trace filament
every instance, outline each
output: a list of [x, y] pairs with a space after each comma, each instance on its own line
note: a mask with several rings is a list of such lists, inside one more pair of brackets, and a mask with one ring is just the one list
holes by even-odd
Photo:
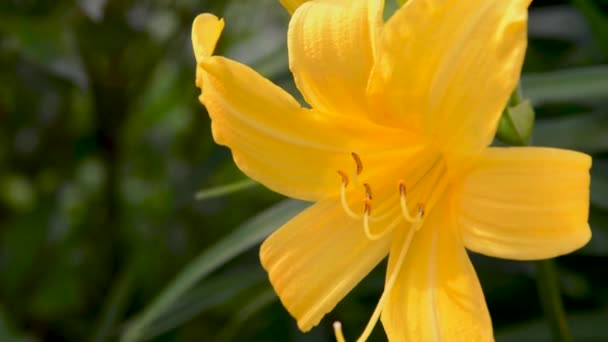
[[[380, 232], [376, 234], [372, 233], [369, 223], [370, 216], [367, 210], [363, 218], [363, 226], [365, 234], [368, 239], [373, 241], [378, 240], [385, 236], [390, 232], [401, 222], [400, 216], [395, 219], [386, 227]], [[387, 213], [385, 216], [389, 215]]]
[[410, 222], [411, 223], [416, 223], [420, 222], [421, 219], [424, 212], [422, 205], [419, 204], [418, 217], [414, 218], [410, 215], [409, 210], [407, 206], [406, 193], [406, 188], [402, 181], [401, 180], [399, 184], [400, 198], [400, 203], [402, 211], [402, 214], [406, 221]]
[[334, 331], [336, 338], [336, 342], [345, 342], [345, 339], [342, 330], [342, 326], [340, 322], [334, 322], [333, 325]]
[[[415, 223], [410, 229], [406, 240], [399, 254], [395, 267], [392, 272], [379, 301], [369, 321], [360, 337], [357, 340], [357, 342], [365, 342], [369, 337], [379, 318], [386, 301], [386, 298], [393, 288], [404, 261], [412, 239], [417, 228]], [[334, 323], [334, 330], [336, 333], [337, 342], [343, 342], [345, 341], [341, 333], [341, 325], [337, 327]]]
[[347, 214], [350, 217], [354, 219], [361, 219], [361, 215], [358, 214], [353, 211], [348, 204], [346, 197], [346, 187], [347, 187], [349, 183], [348, 178], [344, 172], [340, 171], [338, 171], [339, 175], [342, 177], [341, 190], [340, 189], [341, 195], [341, 203], [344, 210]]

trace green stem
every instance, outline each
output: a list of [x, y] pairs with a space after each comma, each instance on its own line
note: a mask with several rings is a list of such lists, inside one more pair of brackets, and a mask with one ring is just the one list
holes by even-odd
[[[541, 260], [535, 262], [537, 276], [536, 277], [538, 291], [541, 305], [543, 309], [545, 318], [550, 329], [554, 341], [565, 342], [569, 342], [573, 341], [567, 322], [566, 315], [562, 301], [559, 283], [558, 273], [553, 259]], [[521, 103], [524, 99], [522, 92], [521, 83], [514, 91], [509, 100], [509, 106], [513, 107]]]
[[535, 261], [537, 276], [537, 286], [542, 307], [554, 341], [567, 342], [573, 341], [568, 325], [565, 311], [563, 306], [559, 284], [558, 273], [553, 259]]

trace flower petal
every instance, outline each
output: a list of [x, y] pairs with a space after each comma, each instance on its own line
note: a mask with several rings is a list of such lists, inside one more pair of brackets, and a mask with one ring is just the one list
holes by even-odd
[[[224, 27], [224, 20], [219, 18], [214, 15], [208, 13], [204, 13], [197, 16], [193, 22], [192, 33], [192, 42], [195, 58], [198, 63], [202, 61], [203, 59], [212, 55], [215, 49], [218, 40]], [[197, 67], [196, 74], [196, 86], [201, 88], [203, 80], [202, 69]]]
[[494, 1], [480, 0], [411, 0], [398, 10], [383, 28], [378, 57], [370, 78], [369, 92], [380, 114], [385, 116], [378, 119], [387, 122], [401, 122], [426, 131], [442, 150], [468, 154], [479, 151], [492, 141], [500, 116], [510, 94], [517, 84], [526, 47], [527, 6], [531, 0]]
[[293, 73], [297, 86], [309, 104], [322, 111], [363, 116], [367, 115], [366, 88], [371, 68], [374, 62], [375, 41], [382, 23], [383, 0], [322, 0], [303, 4], [294, 15], [289, 24], [288, 44], [290, 68]]
[[479, 253], [502, 258], [527, 260], [549, 258], [570, 252], [581, 247], [590, 239], [591, 233], [588, 224], [589, 196], [591, 158], [587, 155], [573, 151], [545, 148], [488, 148], [479, 164], [465, 179], [455, 201], [461, 233], [466, 247]]
[[200, 100], [206, 107], [212, 120], [212, 130], [215, 141], [219, 144], [228, 146], [232, 151], [235, 162], [244, 173], [275, 191], [290, 197], [314, 201], [339, 192], [341, 179], [336, 170], [348, 171], [353, 168], [352, 150], [362, 155], [399, 148], [398, 142], [403, 140], [401, 132], [351, 118], [325, 115], [316, 111], [303, 108], [288, 94], [246, 66], [222, 57], [213, 56], [204, 59], [198, 66], [204, 70], [203, 76], [204, 86]]
[[311, 1], [309, 0], [280, 0], [280, 3], [291, 13], [295, 12], [295, 11], [299, 6], [308, 1]]
[[319, 202], [301, 213], [269, 237], [262, 245], [260, 255], [263, 266], [268, 271], [271, 282], [286, 309], [297, 319], [300, 330], [307, 331], [317, 325], [323, 316], [329, 311], [385, 257], [388, 252], [391, 238], [390, 234], [378, 241], [370, 241], [364, 234], [360, 221], [354, 220], [346, 215], [337, 201], [326, 200]]
[[213, 53], [218, 40], [224, 27], [224, 20], [219, 18], [212, 14], [204, 13], [197, 16], [193, 22], [192, 33], [192, 42], [196, 60], [198, 63], [205, 57], [211, 56]]
[[[414, 236], [395, 284], [388, 296], [382, 315], [382, 322], [389, 340], [393, 342], [400, 341], [489, 341], [493, 339], [491, 320], [488, 312], [483, 293], [472, 265], [464, 248], [454, 231], [452, 215], [449, 211], [449, 202], [444, 197], [431, 212], [421, 228]], [[406, 232], [402, 232], [401, 237], [394, 240], [390, 253], [387, 279], [390, 275], [405, 241]]]

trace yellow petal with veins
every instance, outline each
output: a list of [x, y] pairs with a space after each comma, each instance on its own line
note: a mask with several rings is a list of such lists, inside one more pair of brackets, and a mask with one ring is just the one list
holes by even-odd
[[308, 1], [311, 1], [309, 0], [280, 0], [280, 3], [291, 13], [295, 12], [295, 11], [299, 6]]
[[192, 32], [192, 42], [196, 60], [200, 63], [204, 57], [208, 57], [212, 55], [218, 40], [224, 27], [224, 20], [219, 18], [214, 15], [207, 13], [197, 15], [193, 23]]
[[397, 122], [424, 130], [445, 154], [473, 154], [478, 152], [492, 141], [499, 118], [508, 98], [518, 81], [526, 46], [527, 6], [531, 0], [492, 1], [470, 0], [449, 1], [445, 0], [418, 0], [406, 2], [384, 26], [377, 60], [370, 80], [369, 91], [377, 110], [378, 120], [388, 123]]
[[587, 243], [592, 235], [588, 225], [589, 195], [591, 157], [585, 154], [565, 150], [545, 148], [489, 148], [484, 154], [480, 162], [464, 180], [460, 191], [455, 200], [462, 237], [467, 248], [480, 253], [495, 257], [526, 260], [550, 258], [574, 251]]
[[367, 116], [366, 88], [371, 68], [374, 62], [375, 46], [377, 37], [382, 24], [382, 16], [383, 0], [322, 0], [307, 3], [301, 6], [291, 19], [288, 34], [289, 63], [298, 88], [308, 103], [315, 108], [327, 112], [333, 112], [353, 116]]
[[[192, 42], [195, 58], [197, 63], [201, 62], [203, 59], [212, 55], [215, 49], [218, 40], [224, 27], [224, 20], [208, 13], [197, 15], [193, 23], [192, 32]], [[196, 84], [200, 89], [203, 85], [202, 74], [202, 70], [197, 67], [196, 72]]]
[[389, 249], [391, 234], [377, 241], [371, 241], [364, 235], [360, 221], [353, 220], [345, 214], [338, 201], [326, 200], [317, 203], [297, 216], [269, 237], [263, 244], [260, 251], [260, 257], [264, 268], [268, 271], [271, 283], [285, 307], [297, 319], [299, 328], [304, 331], [308, 331], [319, 322], [324, 315], [329, 311], [386, 256]]
[[[460, 240], [455, 233], [453, 218], [450, 211], [448, 200], [443, 199], [434, 209], [413, 238], [395, 284], [389, 294], [381, 319], [389, 340], [393, 342], [420, 341], [493, 341], [491, 320], [486, 306], [485, 299], [474, 269]], [[404, 244], [407, 232], [403, 231], [400, 238], [395, 238], [391, 248], [387, 273], [387, 279], [395, 267], [397, 257]]]
[[[303, 108], [287, 93], [246, 66], [222, 57], [211, 56], [199, 63], [204, 83], [201, 100], [207, 109], [212, 120], [212, 131], [215, 141], [219, 144], [228, 146], [232, 151], [235, 162], [244, 173], [275, 191], [290, 197], [313, 201], [339, 193], [341, 180], [337, 170], [350, 171], [354, 165], [351, 152], [356, 151], [363, 156], [400, 148], [398, 142], [415, 138], [402, 136], [402, 132], [345, 117], [325, 115], [317, 111]], [[380, 135], [384, 139], [376, 139]]]

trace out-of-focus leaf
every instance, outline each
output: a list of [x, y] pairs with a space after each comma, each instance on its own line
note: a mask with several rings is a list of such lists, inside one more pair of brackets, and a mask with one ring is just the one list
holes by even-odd
[[35, 341], [33, 338], [17, 333], [10, 325], [7, 318], [2, 310], [0, 310], [0, 341], [5, 342], [26, 342]]
[[202, 190], [197, 193], [195, 197], [198, 200], [206, 200], [227, 195], [259, 185], [260, 184], [250, 179], [247, 179], [239, 181], [230, 184]]
[[608, 97], [608, 65], [600, 65], [591, 67], [562, 70], [544, 73], [532, 73], [523, 75], [522, 79], [522, 83], [524, 94], [532, 100], [533, 104], [556, 101], [569, 101], [596, 98], [604, 98]]
[[60, 15], [54, 15], [43, 19], [39, 18], [15, 17], [0, 15], [0, 34], [5, 35], [16, 42], [17, 48], [23, 55], [32, 62], [45, 68], [48, 72], [72, 82], [82, 88], [88, 86], [88, 78], [78, 51], [75, 38], [64, 17]]
[[181, 271], [177, 276], [145, 310], [132, 322], [128, 326], [122, 337], [122, 341], [137, 341], [147, 334], [151, 323], [164, 314], [178, 300], [199, 281], [210, 273], [236, 256], [247, 250], [262, 240], [292, 217], [309, 205], [308, 203], [292, 200], [285, 200], [252, 218], [223, 239], [202, 253]]
[[125, 268], [117, 277], [116, 280], [111, 289], [107, 299], [101, 312], [97, 327], [92, 335], [92, 341], [96, 342], [109, 341], [115, 328], [116, 324], [123, 314], [132, 288], [135, 272], [136, 263], [130, 263]]
[[607, 209], [608, 209], [608, 162], [595, 160], [591, 171], [591, 200], [594, 205]]
[[218, 276], [205, 280], [194, 289], [184, 295], [164, 314], [151, 324], [145, 335], [142, 338], [146, 340], [151, 339], [184, 323], [203, 311], [228, 300], [243, 290], [265, 279], [266, 275], [260, 269], [256, 269], [248, 272], [240, 271], [237, 273], [229, 275]]
[[526, 100], [511, 107], [507, 107], [504, 111], [499, 122], [497, 133], [497, 137], [504, 142], [510, 145], [523, 146], [528, 145], [531, 137], [534, 125], [535, 115], [534, 110], [528, 100]]
[[[590, 31], [584, 17], [576, 9], [569, 5], [553, 5], [551, 6], [542, 6], [530, 9], [529, 13], [528, 30], [528, 34], [530, 38], [536, 38], [576, 42], [583, 43], [587, 41]], [[565, 21], [569, 25], [562, 25]]]
[[77, 3], [84, 13], [93, 21], [98, 22], [102, 20], [104, 15], [105, 9], [106, 3], [107, 5], [107, 0], [78, 0]]
[[15, 174], [13, 175], [5, 176], [0, 182], [0, 196], [5, 203], [15, 210], [21, 212], [29, 210], [33, 207], [36, 197], [35, 189], [29, 180], [21, 175]]
[[544, 119], [536, 121], [533, 139], [533, 144], [539, 146], [548, 146], [571, 149], [592, 153], [600, 152], [608, 150], [608, 114], [602, 113], [592, 113], [590, 114], [581, 114], [562, 118]]
[[251, 300], [246, 303], [244, 303], [242, 307], [224, 327], [220, 331], [214, 339], [219, 342], [224, 341], [226, 342], [233, 341], [235, 336], [238, 332], [240, 326], [249, 319], [271, 304], [278, 300], [278, 297], [272, 288], [267, 287], [257, 295], [251, 298]]
[[608, 56], [608, 19], [602, 13], [599, 7], [593, 1], [587, 0], [572, 0], [573, 4], [579, 9], [586, 18], [595, 36], [597, 44], [603, 52], [605, 56]]
[[[606, 329], [606, 322], [608, 322], [608, 312], [598, 312], [596, 313], [581, 314], [575, 315], [569, 315], [568, 320], [572, 335], [575, 341], [608, 341], [608, 329]], [[496, 342], [548, 341], [551, 341], [551, 335], [544, 321], [538, 320], [496, 332]]]

